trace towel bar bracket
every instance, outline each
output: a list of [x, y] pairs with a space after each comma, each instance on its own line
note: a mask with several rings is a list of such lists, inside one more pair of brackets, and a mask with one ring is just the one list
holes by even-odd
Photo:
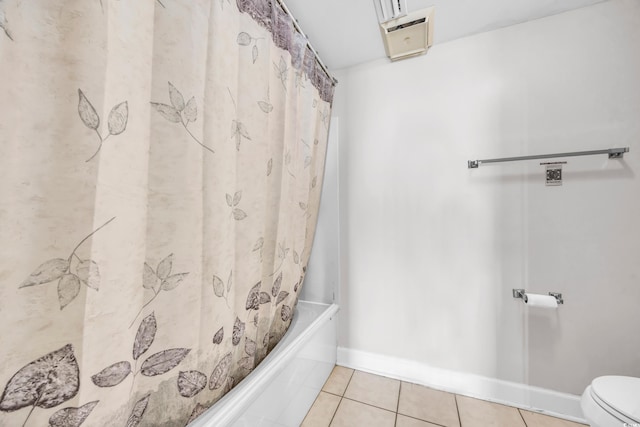
[[525, 290], [523, 289], [513, 289], [512, 292], [513, 298], [523, 298], [525, 293]]

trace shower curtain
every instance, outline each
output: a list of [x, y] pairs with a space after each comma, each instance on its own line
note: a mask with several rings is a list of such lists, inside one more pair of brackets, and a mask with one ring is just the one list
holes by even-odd
[[317, 218], [334, 82], [322, 69], [304, 40], [276, 0], [0, 0], [0, 326], [0, 426], [185, 426], [243, 379], [280, 340], [290, 323], [305, 274]]

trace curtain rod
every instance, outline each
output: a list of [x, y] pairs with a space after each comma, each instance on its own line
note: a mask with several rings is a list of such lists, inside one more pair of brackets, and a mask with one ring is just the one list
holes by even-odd
[[622, 158], [624, 153], [629, 152], [629, 147], [623, 148], [614, 148], [599, 150], [575, 152], [551, 154], [534, 155], [504, 158], [477, 160], [472, 160], [468, 161], [468, 168], [478, 168], [479, 165], [485, 163], [493, 163], [515, 161], [538, 159], [543, 159], [561, 157], [583, 156], [588, 155], [608, 154], [608, 158]]
[[307, 45], [314, 54], [317, 61], [320, 65], [323, 70], [327, 75], [333, 82], [334, 84], [338, 84], [338, 80], [334, 77], [333, 77], [324, 63], [321, 59], [318, 53], [312, 45], [308, 38], [301, 28], [296, 19], [290, 11], [284, 2], [284, 0], [276, 0], [277, 2], [288, 15], [291, 19], [296, 29], [301, 35], [305, 37]]

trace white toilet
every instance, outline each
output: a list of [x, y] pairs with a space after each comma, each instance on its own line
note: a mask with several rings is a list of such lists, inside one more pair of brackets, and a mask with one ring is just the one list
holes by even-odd
[[581, 404], [584, 416], [592, 427], [640, 427], [640, 378], [617, 376], [603, 376], [595, 379], [582, 395]]

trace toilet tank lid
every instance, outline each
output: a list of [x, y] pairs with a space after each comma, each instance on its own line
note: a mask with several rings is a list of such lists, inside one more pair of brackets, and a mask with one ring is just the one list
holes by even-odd
[[595, 379], [592, 383], [592, 391], [603, 401], [613, 409], [634, 420], [640, 421], [640, 378], [620, 376], [603, 376]]

